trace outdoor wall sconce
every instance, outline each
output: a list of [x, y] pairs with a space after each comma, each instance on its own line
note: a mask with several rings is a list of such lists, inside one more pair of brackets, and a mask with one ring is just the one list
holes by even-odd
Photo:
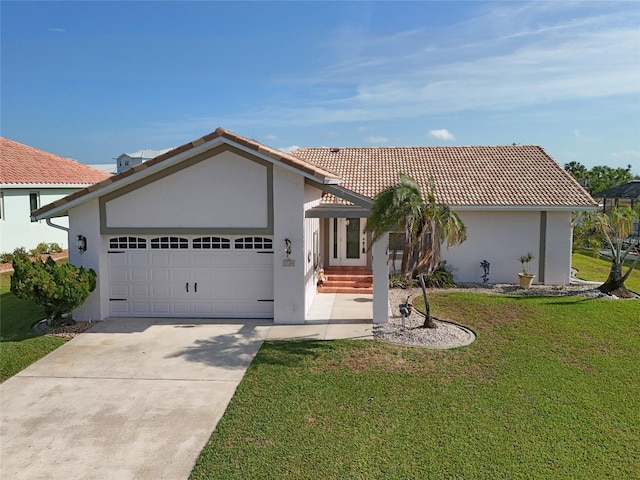
[[77, 247], [80, 254], [84, 254], [86, 252], [87, 248], [87, 241], [86, 237], [82, 235], [78, 235], [77, 237], [76, 246]]
[[288, 258], [291, 253], [291, 243], [290, 239], [286, 238], [285, 237], [284, 243], [285, 241], [285, 250], [284, 250], [287, 257]]

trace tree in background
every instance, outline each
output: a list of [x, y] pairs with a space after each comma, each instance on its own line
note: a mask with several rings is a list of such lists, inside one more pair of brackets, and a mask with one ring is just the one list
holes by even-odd
[[441, 245], [446, 242], [447, 248], [462, 243], [466, 238], [466, 228], [459, 216], [446, 205], [436, 204], [435, 187], [432, 182], [427, 197], [423, 197], [420, 185], [412, 178], [400, 172], [398, 183], [383, 190], [375, 197], [371, 215], [367, 222], [367, 230], [373, 233], [373, 242], [389, 232], [406, 231], [406, 244], [403, 251], [401, 273], [408, 281], [415, 275], [419, 278], [425, 304], [425, 321], [423, 327], [428, 328], [436, 327], [430, 312], [430, 306], [426, 292], [425, 277], [430, 275], [440, 266], [441, 256]]
[[628, 165], [626, 169], [622, 168], [613, 168], [606, 166], [596, 166], [589, 170], [583, 165], [578, 162], [573, 161], [564, 165], [565, 170], [592, 195], [596, 195], [600, 192], [621, 184], [629, 182], [634, 178], [631, 172], [632, 165]]

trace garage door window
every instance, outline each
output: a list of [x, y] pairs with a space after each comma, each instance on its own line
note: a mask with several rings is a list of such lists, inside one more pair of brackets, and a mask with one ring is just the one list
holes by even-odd
[[256, 249], [272, 249], [272, 239], [261, 237], [244, 237], [235, 240], [235, 249], [239, 250]]
[[220, 249], [229, 250], [231, 247], [231, 243], [230, 239], [221, 237], [203, 237], [199, 238], [195, 238], [193, 241], [193, 249]]
[[124, 249], [147, 249], [147, 240], [143, 238], [135, 237], [114, 237], [109, 240], [109, 248]]
[[189, 249], [189, 243], [188, 239], [179, 237], [159, 237], [157, 238], [151, 239], [150, 243], [151, 245], [151, 249]]

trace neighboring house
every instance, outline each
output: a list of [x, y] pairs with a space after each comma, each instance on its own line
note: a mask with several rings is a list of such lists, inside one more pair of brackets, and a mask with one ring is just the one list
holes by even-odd
[[144, 149], [131, 153], [124, 153], [115, 158], [116, 162], [116, 173], [120, 173], [125, 170], [145, 162], [165, 153], [171, 150], [172, 148], [160, 150]]
[[42, 220], [32, 222], [30, 216], [31, 211], [64, 197], [80, 189], [105, 179], [111, 175], [80, 163], [4, 138], [0, 137], [0, 252], [12, 252], [15, 248], [23, 247], [28, 250], [36, 247], [40, 242], [57, 243], [63, 248], [67, 248], [68, 236], [65, 230], [68, 225], [66, 218], [56, 221], [63, 229], [54, 228]]
[[375, 193], [397, 181], [398, 171], [413, 176], [426, 188], [431, 177], [435, 182], [439, 201], [449, 203], [462, 217], [468, 227], [468, 241], [444, 254], [460, 281], [481, 281], [481, 260], [491, 262], [490, 282], [516, 282], [520, 255], [532, 250], [538, 258], [533, 269], [539, 283], [564, 284], [569, 282], [571, 254], [571, 211], [596, 209], [595, 201], [541, 148], [525, 146], [488, 147], [300, 149], [287, 154], [219, 128], [214, 132], [31, 213], [35, 220], [70, 216], [70, 239], [84, 238], [87, 251], [70, 250], [70, 263], [96, 269], [99, 284], [86, 303], [73, 314], [77, 319], [104, 319], [108, 317], [206, 317], [273, 318], [275, 323], [303, 323], [317, 291], [317, 268], [339, 265], [369, 267], [373, 272], [373, 322], [385, 322], [388, 318], [388, 262], [387, 237], [373, 244], [365, 228]]

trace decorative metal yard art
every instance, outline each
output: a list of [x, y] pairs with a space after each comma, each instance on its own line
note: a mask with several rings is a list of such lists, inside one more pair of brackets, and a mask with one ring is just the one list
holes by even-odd
[[408, 296], [405, 302], [400, 304], [399, 307], [400, 312], [402, 316], [402, 328], [405, 329], [405, 319], [412, 314], [412, 305], [409, 301], [410, 296]]
[[482, 276], [483, 284], [487, 284], [489, 280], [490, 264], [487, 260], [483, 260], [479, 263], [483, 269], [484, 273]]

